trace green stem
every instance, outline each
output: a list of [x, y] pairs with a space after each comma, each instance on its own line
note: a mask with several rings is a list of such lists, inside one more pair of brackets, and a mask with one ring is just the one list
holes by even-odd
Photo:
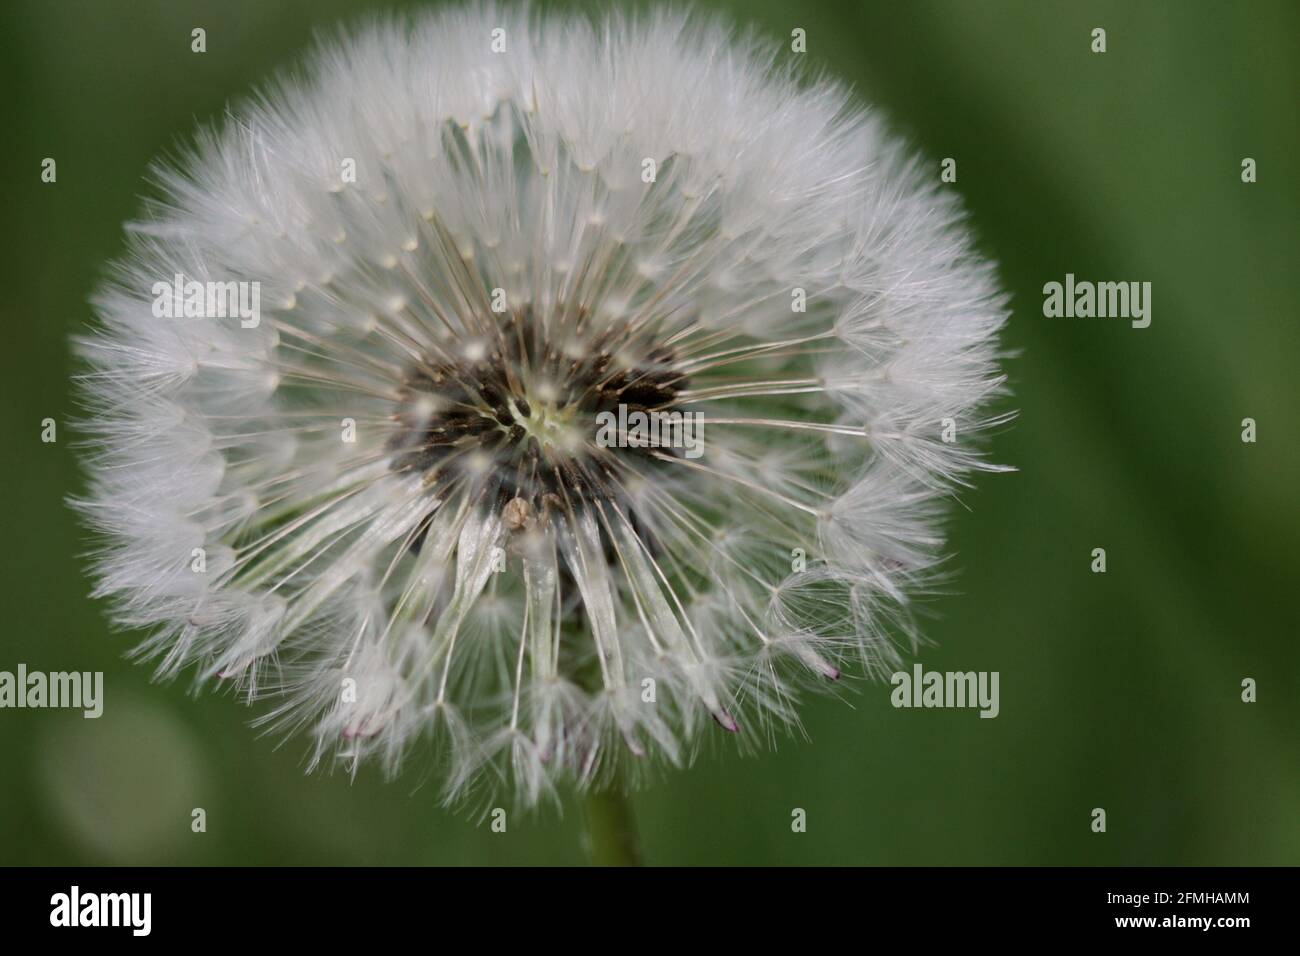
[[592, 866], [640, 866], [641, 861], [633, 810], [627, 795], [616, 784], [606, 789], [589, 791], [585, 798], [585, 842]]

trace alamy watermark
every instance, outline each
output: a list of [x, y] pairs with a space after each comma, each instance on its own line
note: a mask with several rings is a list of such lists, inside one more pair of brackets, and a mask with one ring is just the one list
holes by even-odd
[[996, 718], [1000, 712], [999, 689], [1000, 672], [952, 672], [924, 671], [922, 664], [916, 663], [911, 673], [899, 670], [891, 676], [891, 703], [896, 708], [980, 708], [980, 718]]
[[1129, 318], [1133, 328], [1145, 329], [1151, 325], [1152, 282], [1104, 282], [1076, 281], [1073, 274], [1067, 273], [1064, 283], [1052, 281], [1043, 286], [1043, 313], [1044, 317], [1090, 318]]
[[596, 442], [599, 447], [640, 448], [645, 447], [682, 449], [685, 458], [696, 459], [703, 455], [704, 417], [702, 412], [645, 410], [636, 409], [630, 410], [626, 404], [619, 403], [617, 413], [607, 410], [596, 413], [597, 426]]
[[56, 893], [51, 898], [50, 925], [54, 927], [130, 927], [134, 936], [148, 936], [151, 931], [151, 892], [114, 893], [82, 893], [78, 885], [73, 885], [68, 893]]
[[25, 663], [18, 663], [16, 672], [0, 671], [0, 708], [56, 708], [82, 709], [84, 718], [92, 719], [100, 717], [103, 711], [103, 672], [54, 672], [28, 671]]
[[260, 323], [260, 281], [229, 281], [225, 282], [188, 280], [178, 272], [170, 283], [163, 281], [155, 282], [151, 289], [154, 299], [152, 310], [156, 318], [215, 318], [238, 317], [242, 328], [256, 328]]

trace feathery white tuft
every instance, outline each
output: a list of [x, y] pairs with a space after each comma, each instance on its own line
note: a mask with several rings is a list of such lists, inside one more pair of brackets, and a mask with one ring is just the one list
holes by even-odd
[[[202, 131], [181, 164], [156, 171], [161, 195], [130, 228], [129, 253], [96, 298], [99, 326], [82, 339], [91, 485], [79, 507], [101, 536], [96, 575], [122, 626], [151, 630], [141, 650], [168, 677], [185, 669], [274, 702], [263, 721], [311, 734], [315, 762], [377, 756], [393, 771], [418, 737], [435, 739], [451, 797], [487, 776], [534, 803], [563, 779], [591, 785], [620, 763], [684, 762], [710, 733], [766, 734], [773, 723], [797, 721], [797, 694], [849, 670], [888, 671], [911, 632], [908, 602], [941, 559], [944, 498], [984, 464], [974, 440], [1007, 419], [982, 410], [1001, 390], [996, 335], [1007, 313], [991, 267], [973, 252], [957, 202], [838, 84], [803, 79], [774, 47], [677, 13], [586, 19], [487, 4], [371, 25], [322, 49], [215, 130]], [[703, 412], [703, 452], [598, 445], [596, 414], [621, 404], [642, 410]], [[153, 287], [178, 274], [196, 282], [259, 282], [262, 319], [155, 317]]]

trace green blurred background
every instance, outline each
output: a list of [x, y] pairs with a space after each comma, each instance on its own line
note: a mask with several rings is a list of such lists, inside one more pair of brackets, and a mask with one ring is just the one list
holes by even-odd
[[[715, 5], [787, 47], [791, 28], [806, 29], [811, 63], [853, 84], [933, 161], [952, 156], [984, 249], [999, 261], [1016, 309], [1005, 340], [1022, 355], [1009, 365], [1022, 418], [995, 442], [995, 457], [1021, 472], [983, 478], [951, 516], [958, 587], [932, 605], [926, 668], [1001, 672], [1001, 716], [981, 721], [973, 711], [893, 710], [884, 684], [805, 707], [808, 736], [751, 758], [717, 747], [689, 770], [669, 773], [634, 798], [651, 864], [1300, 864], [1300, 718], [1294, 592], [1300, 560], [1297, 250], [1300, 239], [1296, 105], [1300, 4], [1281, 2], [857, 2], [738, 0]], [[249, 710], [227, 696], [189, 697], [187, 684], [151, 685], [148, 670], [123, 661], [131, 636], [109, 633], [81, 570], [86, 538], [62, 502], [81, 482], [71, 447], [68, 335], [88, 318], [86, 298], [136, 210], [146, 163], [307, 46], [313, 32], [380, 5], [334, 0], [6, 0], [0, 18], [7, 231], [0, 233], [4, 529], [0, 563], [0, 669], [105, 670], [107, 710], [97, 722], [71, 712], [0, 710], [0, 864], [581, 863], [578, 808], [513, 817], [505, 835], [439, 807], [419, 760], [397, 781], [302, 774], [303, 742], [280, 746], [248, 728]], [[1082, 279], [1152, 281], [1153, 325], [1141, 331], [1120, 320], [1044, 319], [1041, 286], [1069, 271]], [[41, 418], [61, 422], [58, 444], [39, 442]], [[189, 52], [189, 30], [207, 28], [207, 55]], [[58, 184], [39, 182], [43, 157], [58, 159]], [[1089, 572], [1092, 548], [1107, 548], [1108, 573]], [[1107, 29], [1108, 53], [1090, 53], [1090, 30]], [[1241, 443], [1241, 419], [1258, 420], [1258, 444]], [[191, 807], [207, 810], [207, 833], [190, 832]], [[1090, 832], [1092, 807], [1107, 809], [1107, 833]], [[1259, 182], [1242, 184], [1240, 162], [1256, 158]], [[1258, 703], [1240, 701], [1242, 678], [1258, 681]], [[808, 811], [807, 833], [790, 832], [794, 807]]]

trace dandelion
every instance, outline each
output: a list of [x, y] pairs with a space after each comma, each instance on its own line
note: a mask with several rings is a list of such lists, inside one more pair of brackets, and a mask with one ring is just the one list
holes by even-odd
[[[485, 781], [532, 805], [562, 782], [598, 789], [628, 769], [685, 762], [711, 737], [760, 741], [797, 720], [799, 696], [848, 674], [889, 671], [915, 638], [909, 602], [931, 582], [944, 548], [939, 524], [946, 498], [980, 468], [979, 434], [1006, 419], [982, 411], [1002, 390], [996, 336], [1007, 311], [991, 266], [973, 251], [957, 201], [840, 85], [803, 74], [759, 40], [682, 14], [537, 16], [517, 8], [484, 5], [377, 23], [325, 46], [155, 174], [159, 195], [129, 229], [129, 251], [95, 299], [99, 323], [81, 339], [90, 490], [76, 504], [99, 535], [94, 573], [121, 626], [148, 630], [139, 652], [166, 678], [183, 671], [265, 703], [259, 722], [311, 737], [311, 765], [377, 760], [393, 772], [418, 739], [431, 741], [449, 799]], [[597, 441], [597, 421], [631, 421], [630, 413], [700, 416], [695, 455], [669, 440]], [[238, 286], [242, 309], [189, 308], [178, 288]], [[158, 283], [178, 308], [158, 309]]]

